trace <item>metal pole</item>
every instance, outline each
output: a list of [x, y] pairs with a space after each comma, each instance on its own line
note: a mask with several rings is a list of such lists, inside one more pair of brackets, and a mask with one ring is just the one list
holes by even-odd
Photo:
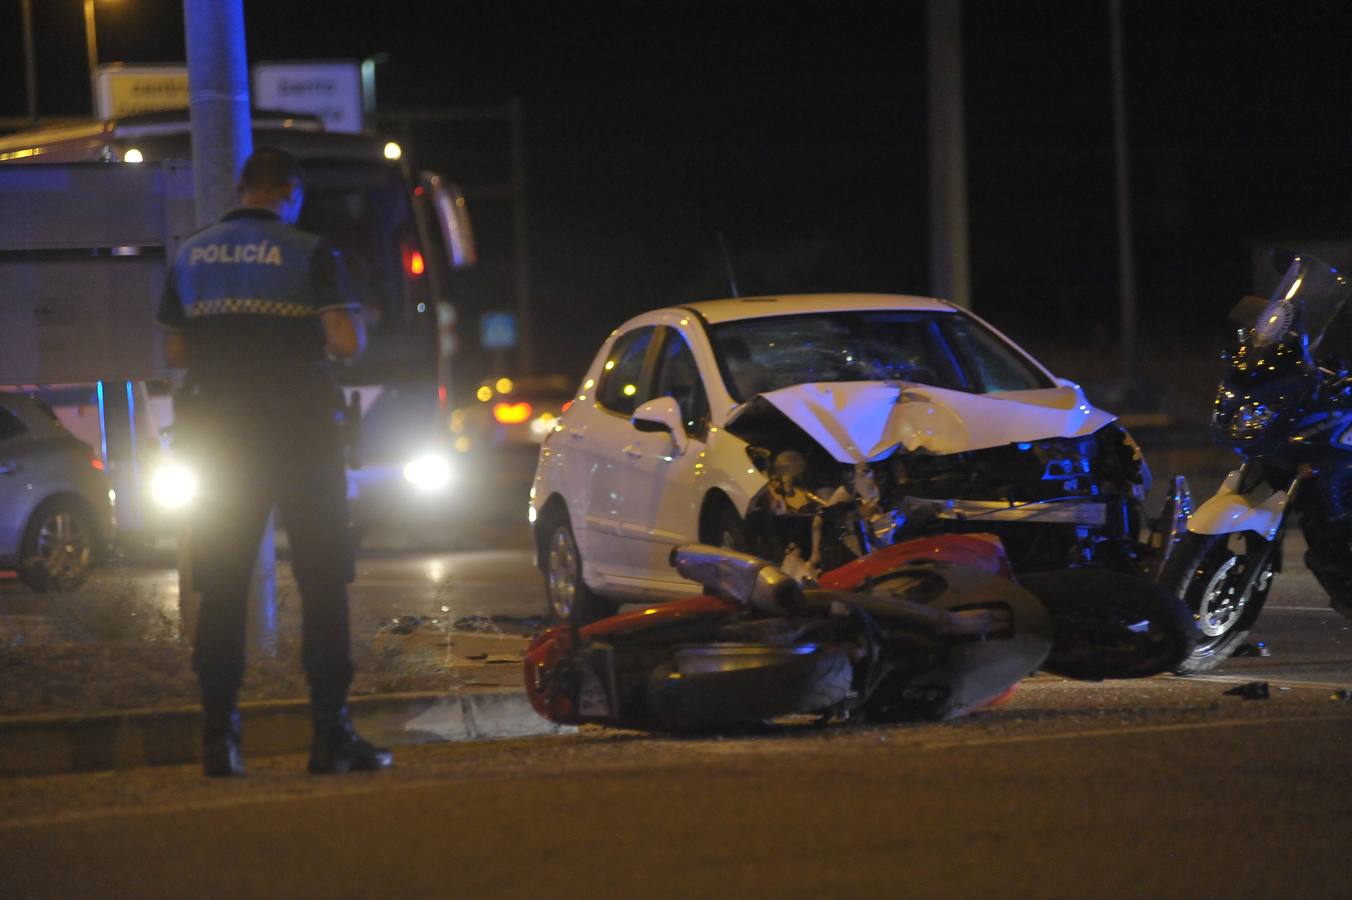
[[25, 70], [25, 83], [28, 117], [32, 123], [36, 123], [38, 116], [37, 87], [37, 81], [33, 35], [31, 0], [22, 0], [22, 14], [23, 46]]
[[252, 149], [252, 142], [244, 26], [241, 0], [184, 0], [185, 26], [189, 76], [189, 94], [197, 225], [202, 228], [215, 223], [233, 204], [237, 174]]
[[509, 105], [511, 132], [512, 189], [513, 201], [513, 231], [516, 260], [514, 270], [515, 289], [518, 323], [518, 359], [519, 375], [530, 375], [533, 370], [533, 344], [529, 279], [530, 267], [528, 243], [524, 138], [524, 116], [521, 98], [513, 98]]
[[98, 54], [96, 37], [94, 0], [84, 0], [84, 18], [88, 67], [91, 91], [91, 113], [96, 119], [98, 116], [97, 77]]
[[1113, 120], [1118, 244], [1121, 351], [1121, 365], [1124, 379], [1130, 381], [1136, 376], [1136, 289], [1134, 273], [1134, 248], [1130, 202], [1125, 73], [1120, 0], [1109, 0], [1111, 48]]
[[[238, 173], [252, 149], [252, 138], [242, 0], [184, 0], [196, 218], [198, 228], [214, 224], [234, 203]], [[250, 650], [272, 654], [276, 648], [275, 523], [270, 515], [260, 546], [250, 586], [249, 611]], [[185, 567], [180, 564], [180, 594], [184, 591], [182, 576]]]
[[961, 0], [928, 0], [929, 170], [930, 174], [931, 292], [965, 308], [971, 308], [970, 272], [962, 65]]

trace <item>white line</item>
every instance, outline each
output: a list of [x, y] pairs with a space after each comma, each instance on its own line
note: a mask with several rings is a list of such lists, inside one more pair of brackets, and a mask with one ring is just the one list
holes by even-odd
[[1199, 722], [1153, 725], [1108, 729], [1096, 729], [1048, 734], [1013, 736], [961, 741], [942, 741], [921, 743], [918, 749], [929, 750], [958, 749], [958, 748], [1041, 742], [1068, 739], [1092, 738], [1155, 733], [1248, 726], [1284, 724], [1303, 722], [1349, 721], [1327, 715], [1263, 719], [1224, 720], [1211, 722]]
[[1308, 612], [1319, 612], [1332, 614], [1342, 618], [1339, 614], [1330, 607], [1326, 606], [1320, 607], [1290, 606], [1270, 605], [1265, 608], [1265, 612], [1293, 611]]
[[1235, 684], [1245, 684], [1257, 681], [1266, 681], [1271, 688], [1305, 688], [1323, 690], [1352, 690], [1352, 683], [1340, 683], [1318, 682], [1272, 678], [1266, 679], [1260, 677], [1233, 675], [1191, 675], [1186, 677], [1190, 681], [1198, 681]]

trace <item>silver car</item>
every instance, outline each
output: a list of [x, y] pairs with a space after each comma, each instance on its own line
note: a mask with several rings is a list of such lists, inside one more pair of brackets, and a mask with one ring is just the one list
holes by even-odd
[[46, 405], [20, 394], [0, 393], [0, 568], [17, 569], [22, 580], [38, 591], [70, 589], [80, 584], [113, 537], [113, 497], [101, 458], [64, 428]]

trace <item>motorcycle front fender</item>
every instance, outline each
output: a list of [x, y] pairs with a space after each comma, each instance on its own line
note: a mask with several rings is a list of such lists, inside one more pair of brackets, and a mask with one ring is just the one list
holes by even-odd
[[1239, 493], [1240, 476], [1238, 470], [1230, 473], [1216, 494], [1200, 506], [1188, 520], [1188, 531], [1204, 535], [1232, 534], [1250, 531], [1267, 541], [1275, 540], [1290, 500], [1290, 491], [1271, 491], [1262, 485], [1247, 493]]

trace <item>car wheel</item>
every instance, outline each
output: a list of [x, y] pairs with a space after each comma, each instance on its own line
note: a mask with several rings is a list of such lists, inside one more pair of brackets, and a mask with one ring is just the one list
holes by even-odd
[[607, 616], [613, 612], [610, 603], [592, 592], [582, 579], [582, 561], [572, 529], [565, 516], [560, 516], [551, 520], [546, 529], [543, 547], [542, 563], [549, 614], [554, 620], [580, 626]]
[[18, 570], [21, 579], [36, 591], [71, 590], [83, 583], [94, 561], [95, 551], [95, 528], [87, 512], [76, 502], [64, 499], [55, 499], [42, 504], [31, 518], [26, 529]]

